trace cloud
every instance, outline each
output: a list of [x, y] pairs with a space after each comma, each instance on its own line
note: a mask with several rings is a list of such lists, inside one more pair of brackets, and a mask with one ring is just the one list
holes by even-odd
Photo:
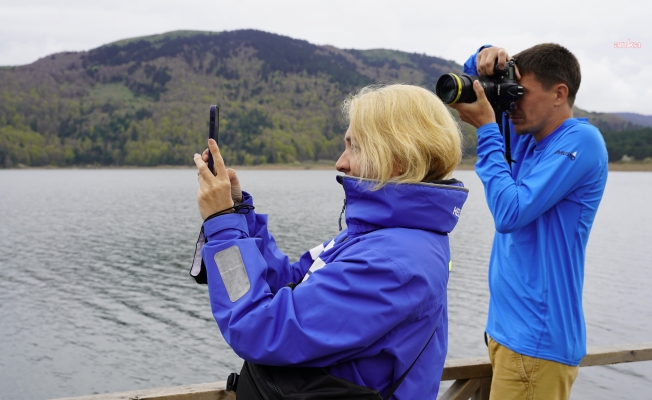
[[576, 102], [579, 107], [592, 111], [623, 112], [635, 112], [652, 115], [652, 85], [648, 84], [652, 78], [652, 68], [651, 64], [629, 54], [623, 55], [614, 55], [610, 57], [590, 58], [580, 61], [582, 65], [583, 81]]
[[[620, 2], [613, 7], [598, 7], [595, 2], [558, 0], [516, 6], [513, 1], [495, 0], [491, 2], [469, 1], [463, 4], [434, 2], [423, 0], [354, 0], [307, 1], [295, 0], [244, 0], [236, 1], [214, 0], [94, 0], [4, 0], [0, 6], [0, 65], [17, 65], [29, 63], [54, 52], [88, 50], [117, 40], [183, 29], [218, 31], [251, 28], [284, 35], [318, 44], [328, 44], [343, 48], [386, 48], [434, 55], [461, 63], [480, 45], [490, 43], [503, 46], [513, 53], [542, 42], [557, 42], [567, 47], [577, 55], [583, 70], [583, 83], [577, 99], [578, 106], [596, 111], [628, 111], [652, 114], [650, 99], [652, 52], [648, 16], [652, 14], [652, 3], [641, 0]], [[628, 40], [642, 42], [643, 48], [615, 50], [612, 42]]]

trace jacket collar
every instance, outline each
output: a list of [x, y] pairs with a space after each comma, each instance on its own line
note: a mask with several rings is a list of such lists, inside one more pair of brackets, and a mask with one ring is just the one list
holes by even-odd
[[346, 221], [349, 235], [353, 236], [384, 228], [392, 228], [397, 227], [432, 231], [444, 234], [450, 233], [457, 223], [464, 203], [468, 195], [468, 189], [464, 188], [462, 183], [457, 181], [450, 184], [420, 183], [411, 184], [401, 183], [389, 183], [378, 190], [372, 190], [378, 181], [338, 175], [336, 180], [343, 185], [346, 197]]

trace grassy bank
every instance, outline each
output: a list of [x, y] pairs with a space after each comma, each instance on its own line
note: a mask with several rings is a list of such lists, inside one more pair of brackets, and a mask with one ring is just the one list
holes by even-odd
[[631, 171], [648, 172], [652, 172], [652, 163], [646, 162], [637, 163], [635, 162], [627, 163], [623, 163], [617, 162], [619, 163], [609, 163], [609, 171]]

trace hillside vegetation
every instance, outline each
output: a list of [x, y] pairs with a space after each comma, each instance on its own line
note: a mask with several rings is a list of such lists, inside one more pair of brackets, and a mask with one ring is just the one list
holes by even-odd
[[[453, 62], [430, 56], [387, 50], [344, 50], [254, 30], [241, 30], [221, 33], [184, 31], [120, 41], [86, 52], [53, 54], [27, 66], [0, 68], [0, 167], [8, 168], [21, 164], [29, 166], [112, 165], [191, 165], [193, 154], [205, 148], [209, 104], [219, 104], [221, 113], [219, 142], [228, 164], [248, 165], [336, 159], [343, 149], [343, 134], [346, 128], [340, 112], [341, 102], [347, 95], [368, 84], [396, 82], [419, 84], [432, 89], [440, 74], [461, 71], [461, 67]], [[617, 131], [632, 125], [619, 116], [589, 115], [592, 121], [600, 116], [607, 128]], [[466, 155], [474, 156], [476, 143], [475, 130], [464, 124]]]
[[227, 162], [237, 164], [253, 164], [336, 159], [342, 151], [344, 126], [339, 107], [346, 95], [369, 83], [400, 81], [430, 85], [443, 73], [461, 68], [454, 63], [433, 57], [383, 50], [359, 51], [312, 45], [308, 42], [258, 31], [244, 30], [218, 33], [198, 32], [178, 32], [117, 42], [87, 52], [54, 54], [30, 65], [0, 70], [0, 165], [10, 167], [19, 163], [32, 166], [89, 164], [122, 165], [192, 164], [192, 155], [205, 147], [209, 104], [218, 104], [221, 110], [220, 143]]
[[625, 131], [601, 131], [606, 143], [609, 156], [609, 162], [614, 162], [623, 161], [628, 162], [645, 160], [650, 163], [652, 156], [652, 127], [637, 127], [639, 128], [629, 129]]

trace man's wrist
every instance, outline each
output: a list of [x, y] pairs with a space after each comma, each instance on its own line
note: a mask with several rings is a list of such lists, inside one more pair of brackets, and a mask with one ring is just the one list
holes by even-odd
[[479, 128], [486, 125], [494, 123], [498, 123], [497, 122], [494, 115], [490, 118], [483, 119], [480, 123], [480, 126], [477, 128]]

